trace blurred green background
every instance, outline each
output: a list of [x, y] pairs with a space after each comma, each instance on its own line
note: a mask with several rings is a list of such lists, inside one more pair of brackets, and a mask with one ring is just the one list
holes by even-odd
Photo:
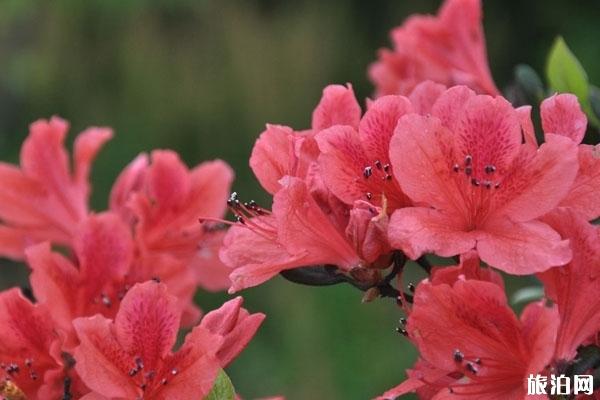
[[[379, 47], [388, 46], [388, 31], [412, 12], [435, 12], [439, 0], [366, 1], [186, 0], [56, 0], [49, 2], [26, 0], [3, 0], [0, 4], [0, 158], [15, 162], [30, 121], [57, 114], [69, 119], [75, 132], [89, 125], [110, 125], [117, 134], [100, 155], [93, 170], [94, 207], [98, 210], [105, 208], [108, 191], [118, 172], [139, 152], [159, 148], [175, 148], [190, 165], [206, 159], [221, 158], [231, 163], [237, 172], [235, 188], [246, 198], [269, 204], [246, 164], [253, 142], [268, 121], [303, 128], [310, 126], [310, 114], [326, 84], [351, 82], [361, 100], [373, 91], [364, 73]], [[383, 300], [361, 305], [361, 293], [349, 287], [321, 288], [299, 287], [278, 278], [263, 286], [245, 291], [247, 308], [269, 314], [256, 339], [228, 371], [240, 394], [248, 399], [284, 393], [288, 399], [368, 399], [404, 380], [404, 370], [415, 360], [416, 352], [394, 329], [400, 314], [393, 302]], [[596, 84], [600, 83], [600, 42], [600, 9], [596, 1], [487, 1], [484, 6], [488, 51], [493, 74], [500, 88], [510, 82], [514, 65], [525, 62], [542, 72], [546, 54], [556, 34], [562, 34]], [[2, 287], [15, 283], [24, 277], [25, 268], [3, 262]], [[220, 304], [226, 295], [200, 293], [197, 300], [206, 311]]]

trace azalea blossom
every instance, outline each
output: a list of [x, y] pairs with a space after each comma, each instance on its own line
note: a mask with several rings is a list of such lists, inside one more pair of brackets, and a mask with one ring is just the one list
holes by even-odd
[[221, 264], [218, 258], [218, 252], [224, 233], [198, 223], [198, 218], [223, 218], [233, 175], [231, 168], [225, 163], [219, 160], [202, 163], [190, 170], [180, 159], [176, 152], [165, 150], [152, 151], [150, 158], [144, 154], [137, 157], [119, 176], [112, 190], [110, 202], [111, 208], [134, 226], [134, 238], [138, 254], [138, 262], [142, 268], [150, 268], [157, 263], [166, 263], [185, 274], [185, 269], [189, 269], [191, 274], [188, 279], [196, 279], [206, 290], [221, 290], [229, 286], [228, 274], [229, 270]]
[[[255, 144], [249, 164], [265, 190], [274, 195], [272, 212], [259, 206], [253, 201], [242, 203], [235, 194], [230, 200], [230, 206], [236, 217], [237, 223], [232, 226], [225, 237], [220, 254], [222, 262], [234, 269], [231, 275], [232, 285], [231, 292], [262, 283], [284, 270], [315, 265], [334, 265], [344, 274], [358, 273], [361, 281], [376, 282], [379, 278], [379, 273], [376, 269], [389, 266], [386, 262], [378, 263], [378, 258], [390, 252], [386, 236], [388, 218], [384, 208], [369, 203], [362, 193], [354, 202], [347, 198], [342, 202], [324, 181], [323, 165], [317, 161], [320, 153], [316, 138], [332, 126], [344, 126], [356, 130], [361, 122], [360, 108], [350, 86], [331, 85], [324, 89], [322, 98], [313, 113], [311, 129], [304, 131], [295, 131], [289, 127], [268, 125]], [[375, 266], [375, 270], [364, 271], [369, 266]]]
[[401, 26], [390, 32], [394, 50], [380, 49], [379, 59], [369, 67], [369, 77], [376, 87], [376, 96], [395, 94], [408, 95], [416, 85], [428, 79], [448, 86], [465, 85], [480, 93], [495, 95], [499, 94], [491, 76], [487, 60], [485, 41], [482, 24], [482, 11], [481, 0], [446, 0], [439, 11], [438, 16], [420, 15], [413, 15]]
[[20, 160], [20, 168], [7, 163], [0, 163], [0, 181], [3, 189], [0, 194], [0, 255], [19, 260], [23, 258], [25, 247], [45, 240], [56, 244], [69, 246], [72, 242], [76, 227], [87, 216], [90, 187], [88, 180], [92, 162], [102, 146], [112, 135], [110, 128], [90, 128], [81, 133], [75, 140], [72, 165], [64, 145], [64, 141], [69, 127], [67, 122], [57, 117], [53, 117], [49, 120], [39, 120], [31, 124], [29, 134], [21, 149]]
[[98, 313], [110, 318], [115, 316], [121, 300], [133, 284], [153, 279], [160, 280], [168, 286], [170, 293], [177, 296], [180, 310], [185, 311], [185, 325], [193, 323], [200, 313], [193, 301], [196, 285], [193, 279], [188, 275], [181, 268], [181, 262], [172, 263], [168, 260], [154, 259], [150, 269], [138, 264], [134, 257], [135, 248], [128, 226], [114, 213], [109, 212], [102, 214], [89, 216], [80, 226], [75, 236], [73, 260], [52, 250], [47, 242], [27, 248], [27, 261], [32, 270], [30, 280], [35, 297], [52, 310], [52, 318], [66, 336], [65, 348], [70, 348], [76, 344], [76, 340], [71, 321], [77, 317], [90, 316]]
[[62, 398], [65, 378], [71, 382], [72, 393], [78, 395], [85, 389], [72, 369], [72, 365], [67, 364], [61, 354], [61, 340], [51, 317], [51, 310], [42, 305], [33, 304], [20, 293], [19, 289], [14, 288], [0, 293], [0, 321], [2, 328], [0, 332], [0, 378], [1, 386], [0, 395], [5, 396], [10, 392], [14, 394], [15, 398], [41, 399]]
[[588, 223], [582, 215], [572, 209], [561, 208], [544, 217], [544, 221], [558, 231], [564, 238], [569, 239], [573, 250], [573, 258], [569, 264], [551, 269], [538, 275], [544, 285], [546, 296], [557, 304], [561, 320], [558, 332], [555, 356], [558, 362], [572, 361], [575, 357], [577, 348], [582, 345], [586, 344], [595, 337], [600, 330], [600, 299], [598, 295], [600, 291], [600, 232], [597, 227]]
[[400, 119], [390, 143], [390, 159], [394, 174], [403, 192], [409, 196], [415, 206], [396, 210], [389, 221], [389, 238], [392, 246], [402, 250], [413, 260], [430, 251], [441, 256], [452, 256], [476, 249], [481, 259], [489, 265], [513, 274], [527, 274], [543, 271], [553, 266], [566, 264], [572, 258], [569, 244], [539, 218], [559, 205], [571, 189], [578, 170], [577, 149], [575, 142], [563, 136], [547, 133], [545, 142], [539, 149], [529, 143], [522, 143], [521, 116], [504, 98], [476, 94], [463, 85], [449, 89], [433, 105], [431, 115], [408, 114]]
[[502, 288], [494, 283], [475, 280], [458, 279], [453, 285], [443, 284], [435, 285], [428, 281], [422, 282], [416, 289], [413, 307], [408, 319], [407, 330], [409, 339], [418, 347], [421, 358], [405, 382], [384, 394], [379, 399], [394, 399], [403, 394], [418, 390], [423, 391], [423, 398], [450, 399], [479, 399], [484, 400], [507, 399], [521, 400], [526, 397], [526, 376], [542, 372], [552, 358], [559, 319], [556, 307], [549, 307], [541, 303], [527, 305], [519, 320], [508, 305]]
[[364, 272], [363, 279], [378, 281], [378, 270], [366, 272], [361, 269], [376, 262], [380, 255], [390, 252], [385, 235], [387, 227], [387, 216], [374, 206], [358, 204], [344, 224], [339, 224], [325, 213], [311, 194], [305, 182], [298, 178], [289, 177], [281, 181], [284, 186], [274, 196], [272, 213], [253, 205], [247, 206], [239, 203], [238, 199], [233, 199], [235, 209], [243, 210], [244, 214], [238, 214], [238, 223], [231, 227], [224, 241], [221, 256], [223, 262], [235, 269], [231, 275], [232, 285], [231, 292], [262, 283], [284, 270], [313, 265], [333, 265], [339, 268], [341, 272], [349, 274]]
[[600, 178], [600, 146], [594, 145], [581, 144], [587, 128], [587, 119], [576, 97], [571, 94], [557, 94], [543, 101], [540, 108], [542, 126], [545, 134], [556, 134], [571, 138], [578, 146], [579, 169], [575, 181], [566, 197], [561, 201], [560, 206], [572, 208], [590, 220], [600, 217]]
[[180, 316], [176, 298], [168, 294], [166, 286], [153, 282], [135, 285], [126, 295], [114, 320], [98, 315], [92, 317], [75, 319], [74, 324], [81, 344], [75, 350], [74, 355], [77, 362], [75, 368], [92, 392], [81, 399], [172, 399], [200, 399], [208, 394], [220, 369], [229, 363], [245, 346], [254, 334], [264, 318], [262, 314], [249, 314], [241, 308], [241, 299], [235, 299], [227, 303], [220, 309], [206, 315], [202, 324], [196, 327], [187, 335], [179, 351], [172, 352], [179, 328]]

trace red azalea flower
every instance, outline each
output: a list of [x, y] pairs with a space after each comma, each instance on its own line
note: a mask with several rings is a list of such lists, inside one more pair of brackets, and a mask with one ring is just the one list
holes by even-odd
[[27, 248], [27, 261], [32, 270], [30, 278], [33, 291], [37, 300], [52, 310], [52, 316], [56, 325], [68, 336], [65, 345], [68, 349], [76, 343], [72, 325], [72, 319], [82, 316], [89, 316], [99, 313], [112, 317], [117, 311], [119, 302], [128, 288], [126, 278], [133, 262], [133, 243], [127, 227], [117, 216], [111, 213], [90, 216], [79, 228], [75, 236], [74, 251], [75, 259], [71, 260], [63, 255], [52, 251], [48, 242]]
[[277, 125], [267, 125], [267, 129], [262, 133], [254, 145], [250, 159], [250, 166], [263, 188], [271, 194], [275, 194], [281, 187], [280, 180], [286, 176], [298, 177], [306, 180], [311, 187], [311, 191], [320, 190], [321, 178], [316, 161], [319, 154], [319, 149], [314, 138], [315, 134], [334, 125], [345, 125], [358, 128], [361, 112], [351, 86], [329, 85], [323, 91], [322, 98], [313, 112], [311, 129], [300, 131], [295, 131], [287, 126]]
[[408, 205], [409, 201], [401, 190], [396, 181], [392, 179], [393, 169], [389, 160], [389, 143], [399, 118], [408, 113], [413, 112], [412, 105], [408, 99], [402, 96], [385, 96], [371, 103], [368, 110], [360, 121], [358, 128], [348, 125], [336, 125], [320, 132], [316, 137], [321, 152], [319, 156], [320, 170], [325, 183], [332, 193], [347, 204], [351, 205], [358, 200], [367, 200], [380, 207], [387, 201], [387, 206], [392, 210]]
[[543, 273], [538, 275], [544, 284], [546, 295], [557, 304], [561, 320], [558, 332], [555, 356], [559, 362], [572, 360], [576, 354], [577, 347], [585, 343], [596, 335], [600, 330], [600, 232], [598, 228], [588, 223], [582, 215], [571, 209], [561, 208], [544, 217], [544, 221], [561, 234], [563, 238], [569, 239], [573, 250], [573, 260], [565, 266], [553, 268]]
[[311, 194], [305, 182], [298, 178], [288, 177], [282, 181], [283, 187], [275, 194], [272, 214], [261, 208], [254, 207], [249, 209], [239, 204], [248, 213], [238, 217], [239, 223], [231, 227], [225, 238], [220, 257], [226, 264], [235, 269], [231, 276], [232, 283], [231, 292], [260, 284], [284, 270], [313, 265], [331, 264], [348, 273], [359, 267], [366, 266], [374, 262], [381, 254], [389, 251], [385, 235], [387, 224], [387, 218], [379, 208], [358, 203], [344, 223], [326, 214]]
[[482, 267], [476, 251], [470, 251], [461, 255], [459, 265], [444, 267], [436, 267], [432, 268], [430, 279], [431, 283], [435, 285], [444, 283], [452, 286], [458, 279], [473, 279], [481, 281], [486, 281], [494, 283], [504, 290], [504, 284], [502, 276], [497, 272], [489, 268]]
[[572, 208], [590, 220], [600, 217], [600, 198], [598, 194], [600, 190], [600, 146], [581, 144], [587, 128], [587, 119], [581, 108], [576, 96], [569, 94], [559, 94], [544, 100], [540, 106], [542, 126], [545, 133], [561, 135], [571, 138], [578, 145], [579, 170], [574, 183], [566, 197], [561, 201], [560, 206]]
[[478, 95], [463, 85], [448, 90], [436, 101], [430, 116], [408, 115], [401, 118], [390, 144], [390, 157], [395, 177], [404, 191], [417, 207], [397, 209], [390, 220], [389, 238], [393, 247], [401, 249], [414, 260], [429, 251], [442, 256], [452, 256], [476, 249], [481, 259], [488, 264], [512, 274], [529, 274], [567, 263], [572, 256], [567, 242], [548, 226], [537, 219], [556, 207], [569, 191], [577, 173], [577, 148], [573, 141], [562, 136], [547, 133], [547, 141], [538, 149], [527, 143], [522, 143], [521, 117], [504, 98]]
[[5, 163], [0, 163], [0, 179], [3, 189], [0, 194], [0, 255], [16, 259], [22, 259], [24, 247], [42, 241], [50, 241], [57, 244], [68, 245], [72, 242], [75, 229], [88, 213], [88, 201], [90, 190], [88, 179], [92, 162], [100, 148], [113, 135], [109, 128], [90, 128], [80, 134], [75, 141], [72, 167], [67, 153], [64, 147], [64, 141], [68, 128], [68, 123], [56, 116], [47, 121], [42, 119], [30, 125], [30, 132], [21, 149], [21, 168]]
[[61, 340], [55, 329], [49, 310], [42, 305], [32, 303], [23, 297], [18, 288], [14, 288], [0, 293], [0, 344], [0, 380], [4, 389], [0, 391], [0, 395], [6, 395], [6, 391], [12, 390], [15, 395], [23, 395], [19, 398], [40, 399], [52, 399], [61, 397], [65, 378], [69, 377], [73, 383], [72, 388], [76, 394], [84, 388], [69, 366], [65, 366], [60, 353]]
[[538, 303], [530, 304], [518, 320], [508, 305], [503, 290], [494, 283], [472, 280], [459, 280], [452, 286], [445, 284], [434, 285], [426, 280], [417, 287], [413, 308], [408, 320], [407, 330], [409, 337], [419, 350], [422, 361], [418, 363], [406, 382], [386, 393], [381, 399], [394, 399], [402, 394], [422, 388], [424, 393], [435, 394], [435, 399], [521, 400], [526, 396], [527, 376], [541, 372], [552, 358], [557, 328], [559, 320], [556, 308], [550, 308]]
[[406, 95], [418, 84], [426, 80], [431, 80], [448, 86], [467, 85], [478, 92], [495, 95], [499, 94], [491, 76], [487, 62], [486, 48], [482, 25], [481, 0], [446, 0], [441, 8], [437, 17], [431, 16], [413, 15], [401, 26], [393, 30], [391, 34], [394, 50], [380, 50], [379, 59], [369, 67], [369, 77], [376, 87], [376, 95], [401, 94]]
[[205, 162], [189, 170], [174, 151], [158, 150], [151, 153], [151, 164], [146, 155], [138, 156], [121, 174], [114, 185], [111, 195], [111, 209], [120, 213], [124, 219], [131, 222], [135, 227], [134, 237], [139, 252], [138, 261], [142, 268], [152, 268], [152, 264], [158, 259], [173, 265], [178, 262], [183, 265], [175, 269], [183, 272], [186, 267], [196, 275], [196, 280], [207, 290], [221, 290], [229, 286], [228, 274], [230, 270], [223, 266], [218, 259], [218, 251], [224, 233], [198, 223], [198, 218], [222, 218], [226, 208], [226, 202], [233, 176], [231, 168], [222, 161]]
[[153, 282], [135, 285], [124, 298], [114, 321], [99, 315], [89, 318], [77, 318], [74, 323], [81, 344], [75, 349], [76, 370], [93, 393], [83, 399], [182, 399], [199, 399], [208, 394], [220, 369], [239, 353], [253, 335], [264, 318], [262, 314], [249, 315], [241, 306], [241, 298], [225, 304], [221, 309], [207, 315], [208, 320], [195, 328], [187, 336], [181, 348], [175, 354], [171, 350], [176, 341], [180, 315], [175, 297], [168, 295], [166, 286]]
[[68, 334], [67, 349], [76, 343], [71, 321], [76, 317], [89, 316], [99, 313], [110, 318], [114, 316], [124, 295], [133, 284], [153, 279], [161, 281], [167, 285], [171, 294], [178, 296], [180, 309], [184, 311], [183, 320], [185, 326], [190, 325], [197, 321], [200, 315], [199, 309], [193, 302], [196, 284], [188, 265], [172, 257], [159, 255], [146, 258], [143, 263], [134, 257], [134, 246], [128, 226], [112, 212], [97, 215], [93, 215], [83, 222], [75, 235], [74, 253], [75, 258], [71, 259], [52, 251], [48, 242], [27, 248], [27, 261], [33, 271], [30, 278], [34, 294], [39, 301], [49, 306], [58, 327]]

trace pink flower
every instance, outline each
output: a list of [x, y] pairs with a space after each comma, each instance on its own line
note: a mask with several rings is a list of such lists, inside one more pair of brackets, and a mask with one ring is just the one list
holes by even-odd
[[432, 268], [430, 279], [431, 283], [435, 285], [444, 283], [452, 286], [458, 279], [473, 279], [481, 281], [486, 281], [494, 283], [504, 290], [504, 283], [501, 275], [490, 268], [485, 268], [480, 265], [480, 261], [475, 251], [470, 251], [461, 255], [459, 265], [444, 267], [436, 267]]
[[291, 176], [306, 179], [316, 191], [321, 183], [316, 161], [319, 154], [319, 149], [314, 139], [314, 135], [320, 131], [335, 125], [344, 125], [358, 128], [361, 115], [361, 111], [351, 86], [329, 85], [323, 91], [323, 96], [313, 113], [311, 130], [296, 131], [286, 126], [278, 125], [267, 125], [267, 129], [257, 139], [250, 158], [250, 165], [259, 182], [268, 193], [274, 194], [281, 188], [280, 181], [284, 176]]
[[187, 279], [195, 279], [207, 290], [221, 290], [229, 286], [228, 269], [222, 265], [218, 259], [218, 250], [223, 236], [222, 232], [197, 223], [199, 218], [223, 218], [233, 175], [231, 168], [222, 161], [205, 162], [189, 170], [174, 151], [156, 150], [151, 153], [151, 164], [146, 155], [139, 155], [121, 174], [114, 185], [111, 195], [111, 209], [118, 212], [127, 221], [134, 225], [134, 239], [139, 253], [138, 260], [142, 268], [150, 268], [158, 259], [171, 265], [182, 263], [180, 267], [172, 266], [183, 273], [187, 267], [192, 275]]
[[480, 93], [495, 95], [499, 94], [491, 76], [487, 62], [486, 48], [482, 25], [481, 0], [446, 0], [441, 8], [437, 17], [431, 16], [413, 15], [401, 26], [393, 30], [391, 34], [394, 50], [380, 50], [379, 59], [369, 67], [369, 77], [376, 87], [376, 95], [400, 94], [407, 95], [418, 84], [426, 80], [431, 80], [448, 86], [465, 85]]
[[[33, 304], [23, 297], [18, 288], [14, 288], [0, 293], [0, 341], [2, 345], [0, 349], [0, 379], [2, 384], [10, 387], [17, 393], [23, 394], [22, 398], [39, 399], [60, 398], [63, 391], [63, 381], [68, 376], [77, 385], [73, 393], [78, 393], [81, 388], [78, 379], [69, 367], [64, 365], [60, 352], [61, 341], [57, 333], [48, 309], [40, 304]], [[0, 394], [5, 394], [1, 389]]]
[[23, 249], [31, 244], [46, 241], [61, 245], [68, 245], [72, 242], [75, 229], [88, 213], [88, 201], [90, 190], [88, 179], [92, 162], [100, 148], [113, 135], [109, 128], [90, 128], [80, 134], [75, 141], [72, 167], [64, 146], [64, 141], [68, 128], [68, 122], [53, 116], [49, 121], [39, 120], [30, 125], [30, 132], [21, 149], [21, 168], [5, 163], [0, 163], [0, 181], [3, 188], [0, 194], [0, 255], [16, 259], [23, 259]]
[[481, 259], [488, 264], [511, 274], [529, 274], [567, 263], [571, 257], [568, 241], [564, 240], [551, 228], [537, 219], [556, 207], [569, 191], [577, 173], [577, 148], [572, 140], [553, 134], [546, 134], [546, 142], [538, 149], [529, 143], [522, 144], [521, 117], [504, 98], [479, 95], [462, 86], [450, 89], [440, 96], [432, 108], [431, 116], [407, 115], [401, 118], [390, 144], [390, 158], [395, 177], [403, 190], [417, 206], [395, 210], [390, 221], [389, 236], [391, 245], [414, 259], [429, 251], [442, 256], [452, 256], [476, 249]]
[[133, 286], [124, 298], [114, 321], [99, 315], [89, 318], [77, 318], [74, 323], [81, 344], [75, 349], [76, 370], [93, 393], [82, 398], [87, 399], [137, 399], [143, 397], [147, 399], [199, 399], [208, 394], [220, 369], [239, 353], [256, 331], [264, 316], [260, 314], [249, 315], [241, 306], [241, 300], [237, 299], [225, 304], [221, 309], [207, 315], [208, 321], [195, 328], [187, 335], [181, 348], [176, 352], [171, 351], [176, 341], [180, 315], [175, 297], [169, 295], [164, 285], [150, 282]]
[[566, 197], [561, 201], [560, 206], [572, 208], [590, 220], [600, 217], [600, 178], [600, 147], [581, 144], [587, 128], [587, 119], [580, 106], [576, 96], [569, 94], [557, 94], [543, 101], [541, 105], [541, 117], [543, 129], [546, 134], [556, 134], [571, 138], [578, 145], [579, 170], [574, 183]]
[[600, 331], [600, 278], [600, 232], [598, 228], [588, 223], [582, 215], [571, 209], [561, 208], [544, 217], [544, 221], [558, 231], [564, 239], [569, 239], [573, 250], [573, 260], [565, 266], [553, 268], [543, 273], [538, 275], [544, 284], [547, 297], [557, 304], [561, 320], [558, 332], [555, 357], [560, 361], [570, 361], [575, 357], [577, 348], [586, 342]]
[[360, 121], [358, 128], [348, 125], [336, 125], [322, 131], [316, 137], [321, 153], [319, 157], [320, 169], [323, 181], [332, 193], [347, 204], [352, 206], [356, 200], [366, 200], [381, 207], [385, 202], [391, 211], [409, 204], [409, 200], [401, 190], [397, 182], [393, 178], [393, 170], [389, 158], [389, 143], [399, 119], [404, 115], [414, 111], [411, 102], [403, 96], [384, 96], [372, 102], [368, 110]]
[[92, 216], [82, 224], [75, 234], [74, 250], [76, 259], [72, 260], [52, 250], [47, 242], [27, 248], [27, 261], [32, 270], [30, 278], [33, 291], [37, 300], [52, 310], [52, 318], [57, 326], [66, 336], [65, 348], [71, 348], [76, 342], [72, 325], [72, 320], [77, 317], [94, 315], [98, 313], [111, 317], [115, 315], [120, 301], [129, 287], [126, 278], [133, 262], [133, 244], [127, 227], [115, 214], [108, 213], [97, 216]]
[[263, 283], [283, 270], [314, 265], [335, 265], [344, 273], [352, 273], [356, 268], [369, 266], [387, 249], [385, 235], [387, 224], [387, 217], [375, 207], [358, 204], [345, 221], [340, 221], [325, 213], [311, 194], [305, 182], [298, 178], [289, 177], [281, 181], [283, 186], [274, 196], [272, 213], [253, 205], [249, 208], [235, 199], [233, 208], [238, 214], [239, 223], [230, 228], [221, 251], [221, 258], [224, 263], [235, 269], [231, 276], [232, 283], [231, 292]]
[[526, 395], [526, 379], [529, 374], [536, 374], [542, 371], [552, 358], [558, 320], [557, 308], [550, 308], [539, 303], [529, 304], [518, 320], [508, 305], [502, 289], [494, 283], [473, 280], [459, 280], [451, 286], [446, 284], [434, 285], [425, 280], [417, 287], [413, 308], [408, 320], [407, 330], [410, 339], [419, 349], [421, 360], [403, 384], [387, 392], [379, 399], [393, 399], [405, 393], [419, 389], [424, 391], [437, 399], [463, 399], [476, 398], [482, 400], [507, 399], [522, 400]]

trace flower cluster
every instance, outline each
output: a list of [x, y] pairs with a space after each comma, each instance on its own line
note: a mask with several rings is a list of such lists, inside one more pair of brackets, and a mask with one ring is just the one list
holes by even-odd
[[[589, 372], [600, 366], [600, 230], [590, 222], [600, 217], [600, 149], [583, 143], [588, 121], [574, 94], [553, 94], [540, 104], [542, 132], [535, 134], [531, 106], [516, 107], [499, 94], [488, 70], [481, 21], [481, 3], [476, 0], [447, 0], [437, 17], [415, 16], [393, 31], [394, 51], [384, 50], [369, 72], [377, 87], [375, 100], [368, 100], [364, 114], [350, 86], [328, 85], [313, 113], [311, 129], [299, 130], [279, 125], [268, 125], [255, 144], [249, 163], [263, 188], [274, 196], [271, 207], [258, 206], [254, 201], [243, 202], [235, 192], [228, 203], [236, 219], [224, 239], [220, 260], [233, 268], [231, 292], [255, 286], [279, 274], [292, 281], [316, 286], [348, 282], [365, 292], [366, 302], [378, 296], [395, 298], [405, 314], [398, 329], [419, 349], [420, 357], [405, 382], [380, 397], [387, 400], [415, 390], [422, 399], [521, 399], [527, 396], [526, 377], [532, 374], [569, 374]], [[535, 275], [545, 286], [545, 298], [527, 305], [518, 318], [509, 306], [500, 272], [515, 275]], [[430, 276], [404, 293], [401, 274], [408, 258], [423, 266]], [[453, 257], [455, 266], [432, 268], [426, 256]]]
[[[223, 217], [232, 176], [232, 170], [222, 161], [207, 162], [189, 170], [173, 151], [160, 150], [138, 156], [121, 174], [112, 189], [109, 211], [92, 213], [87, 205], [90, 192], [89, 175], [94, 156], [113, 133], [107, 128], [89, 128], [75, 139], [72, 163], [63, 145], [69, 124], [55, 117], [33, 123], [21, 151], [20, 167], [0, 162], [0, 179], [3, 189], [0, 195], [0, 255], [25, 261], [30, 268], [30, 290], [24, 291], [14, 288], [0, 293], [0, 380], [0, 396], [7, 399], [200, 399], [209, 393], [219, 372], [239, 354], [254, 335], [264, 318], [263, 314], [249, 314], [242, 306], [242, 298], [235, 298], [200, 319], [200, 311], [192, 302], [197, 285], [211, 291], [228, 286], [227, 271], [216, 257], [224, 232], [216, 226], [198, 224], [198, 217]], [[180, 327], [192, 328], [177, 351], [173, 350]]]

